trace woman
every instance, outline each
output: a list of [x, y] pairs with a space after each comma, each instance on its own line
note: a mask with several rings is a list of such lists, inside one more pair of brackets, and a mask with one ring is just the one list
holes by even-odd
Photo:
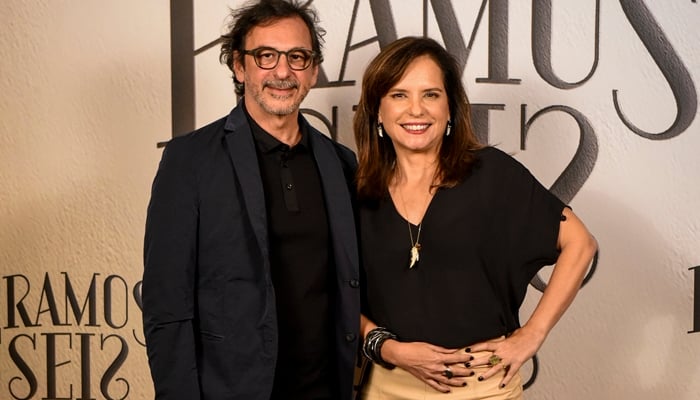
[[[366, 399], [519, 399], [523, 395], [519, 368], [534, 355], [575, 296], [596, 249], [595, 241], [572, 211], [548, 191], [522, 165], [498, 149], [479, 145], [471, 128], [469, 105], [458, 65], [445, 49], [432, 39], [407, 37], [390, 44], [370, 63], [363, 77], [362, 93], [353, 124], [360, 166], [357, 173], [364, 277], [364, 302], [361, 332], [364, 337], [363, 352], [376, 364], [363, 391]], [[520, 327], [518, 312], [530, 280], [542, 266], [557, 263], [544, 294], [529, 320]]]

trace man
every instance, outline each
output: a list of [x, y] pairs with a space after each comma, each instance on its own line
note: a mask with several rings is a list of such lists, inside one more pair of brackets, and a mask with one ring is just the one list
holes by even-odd
[[222, 37], [221, 60], [233, 70], [236, 92], [244, 97], [228, 116], [183, 137], [173, 138], [166, 147], [153, 186], [146, 227], [143, 287], [143, 315], [149, 361], [157, 399], [264, 399], [347, 400], [351, 398], [354, 357], [358, 346], [359, 308], [359, 268], [351, 193], [356, 160], [352, 152], [313, 129], [299, 112], [300, 104], [317, 80], [323, 30], [317, 27], [316, 13], [305, 3], [263, 0], [233, 12], [230, 32]]

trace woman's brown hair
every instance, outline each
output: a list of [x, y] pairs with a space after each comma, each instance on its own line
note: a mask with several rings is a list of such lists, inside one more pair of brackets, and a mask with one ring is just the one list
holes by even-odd
[[443, 82], [447, 94], [452, 126], [450, 135], [444, 137], [440, 150], [435, 185], [439, 187], [452, 187], [465, 178], [474, 162], [474, 150], [481, 148], [472, 128], [470, 106], [461, 78], [461, 72], [457, 61], [435, 40], [422, 37], [404, 37], [393, 42], [385, 48], [371, 61], [363, 76], [361, 97], [353, 121], [353, 125], [358, 154], [357, 187], [359, 198], [365, 200], [377, 200], [385, 196], [394, 173], [396, 154], [390, 138], [386, 134], [382, 139], [377, 135], [378, 113], [381, 100], [396, 83], [401, 79], [411, 62], [422, 56], [427, 56], [434, 60], [443, 72]]

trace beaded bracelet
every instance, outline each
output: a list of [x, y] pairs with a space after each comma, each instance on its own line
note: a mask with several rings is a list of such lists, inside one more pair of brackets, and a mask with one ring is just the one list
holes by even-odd
[[397, 336], [383, 327], [377, 327], [368, 332], [365, 338], [362, 349], [364, 355], [373, 362], [387, 369], [393, 369], [395, 366], [383, 360], [381, 356], [381, 348], [385, 341], [389, 339], [397, 340]]

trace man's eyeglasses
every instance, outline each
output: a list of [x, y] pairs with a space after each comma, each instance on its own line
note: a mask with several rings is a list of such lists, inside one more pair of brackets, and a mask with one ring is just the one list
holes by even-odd
[[253, 56], [255, 62], [258, 67], [262, 69], [269, 70], [273, 69], [278, 65], [281, 55], [285, 55], [286, 57], [289, 68], [296, 71], [301, 71], [307, 69], [311, 64], [313, 59], [316, 55], [316, 53], [310, 50], [302, 48], [294, 48], [287, 51], [282, 51], [269, 47], [261, 47], [250, 50], [243, 51], [244, 54]]

